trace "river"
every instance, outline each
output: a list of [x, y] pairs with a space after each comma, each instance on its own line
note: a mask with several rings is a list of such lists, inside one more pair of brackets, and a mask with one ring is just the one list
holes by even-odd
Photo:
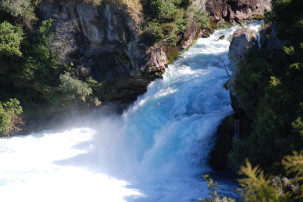
[[[148, 90], [144, 95], [140, 96], [134, 104], [124, 111], [122, 116], [110, 116], [94, 115], [82, 117], [75, 122], [75, 126], [62, 130], [44, 131], [28, 135], [0, 139], [0, 202], [99, 202], [144, 201], [179, 202], [196, 201], [200, 198], [205, 198], [208, 194], [207, 186], [201, 177], [205, 173], [212, 172], [207, 163], [207, 159], [214, 144], [214, 134], [218, 126], [225, 116], [233, 113], [228, 91], [223, 88], [224, 83], [228, 80], [228, 76], [224, 68], [220, 68], [225, 63], [228, 67], [228, 72], [233, 72], [227, 56], [232, 33], [239, 27], [233, 27], [225, 29], [218, 30], [208, 38], [200, 38], [194, 46], [184, 53], [173, 64], [169, 65], [162, 79], [157, 79], [148, 86]], [[233, 181], [219, 178], [219, 193], [237, 197], [233, 190], [238, 186]], [[249, 26], [258, 29], [259, 25], [254, 23]], [[225, 39], [218, 40], [223, 34]]]

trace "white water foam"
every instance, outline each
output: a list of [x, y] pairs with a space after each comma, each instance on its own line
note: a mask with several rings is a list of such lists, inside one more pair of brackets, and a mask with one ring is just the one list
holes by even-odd
[[[224, 61], [232, 71], [227, 57], [228, 47], [231, 40], [231, 35], [238, 27], [222, 30], [218, 30], [207, 39], [199, 39], [196, 44], [171, 65], [167, 69], [162, 79], [158, 79], [148, 86], [148, 91], [143, 95], [120, 117], [100, 117], [92, 119], [88, 128], [84, 124], [78, 128], [67, 129], [62, 131], [48, 131], [20, 137], [0, 139], [0, 201], [7, 202], [70, 202], [89, 202], [148, 201], [197, 201], [199, 197], [207, 197], [208, 191], [207, 186], [201, 178], [202, 173], [211, 172], [207, 163], [207, 159], [214, 142], [213, 135], [223, 118], [232, 112], [228, 92], [222, 87], [228, 78], [224, 69], [219, 68], [218, 61]], [[233, 188], [237, 186], [230, 182], [223, 182], [219, 189], [225, 194], [232, 194]], [[222, 34], [226, 35], [224, 40], [217, 40]]]

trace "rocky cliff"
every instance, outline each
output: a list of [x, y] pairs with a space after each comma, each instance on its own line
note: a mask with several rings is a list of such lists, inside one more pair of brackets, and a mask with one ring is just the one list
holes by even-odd
[[207, 0], [205, 7], [208, 12], [213, 16], [215, 20], [223, 22], [238, 22], [238, 23], [244, 20], [247, 20], [264, 16], [264, 10], [270, 11], [271, 9], [271, 0]]
[[[149, 82], [156, 77], [162, 74], [169, 61], [168, 58], [171, 54], [175, 54], [190, 46], [201, 30], [193, 23], [184, 34], [182, 45], [173, 49], [164, 46], [160, 43], [152, 47], [145, 47], [144, 41], [140, 41], [139, 32], [139, 28], [144, 20], [141, 11], [130, 10], [126, 5], [104, 1], [101, 5], [96, 6], [78, 1], [63, 1], [55, 0], [53, 1], [42, 1], [40, 8], [40, 15], [42, 19], [53, 19], [53, 25], [54, 35], [52, 38], [51, 48], [58, 53], [60, 61], [63, 65], [73, 63], [80, 78], [85, 78], [92, 76], [97, 80], [107, 83], [115, 89], [111, 96], [108, 96], [104, 99], [113, 100], [117, 100], [122, 103], [123, 107], [135, 100], [137, 96], [145, 92]], [[197, 5], [203, 9], [205, 6], [205, 1], [196, 1]]]
[[237, 64], [241, 61], [243, 61], [246, 54], [249, 49], [253, 49], [258, 48], [258, 35], [256, 31], [252, 29], [246, 28], [241, 28], [236, 31], [233, 35], [233, 39], [230, 45], [229, 50], [228, 56], [231, 63], [234, 68], [234, 70], [230, 78], [225, 85], [228, 90], [229, 90], [231, 99], [232, 101], [232, 106], [236, 114], [240, 112], [240, 108], [241, 102], [240, 98], [237, 95], [233, 87], [234, 87], [239, 71]]
[[[147, 84], [153, 79], [161, 75], [169, 62], [178, 55], [179, 52], [189, 47], [198, 36], [206, 36], [208, 31], [202, 30], [194, 24], [191, 24], [185, 32], [178, 47], [167, 47], [160, 43], [152, 47], [146, 47], [139, 37], [140, 27], [144, 20], [143, 16], [140, 10], [135, 11], [122, 4], [105, 1], [100, 5], [96, 6], [78, 1], [63, 1], [55, 0], [53, 1], [42, 1], [40, 8], [40, 17], [44, 19], [52, 18], [54, 20], [53, 24], [54, 34], [52, 41], [51, 48], [59, 54], [59, 59], [62, 64], [74, 64], [80, 78], [85, 78], [92, 76], [97, 80], [108, 83], [108, 86], [114, 86], [112, 95], [104, 98], [110, 100], [118, 100], [124, 107], [136, 99], [137, 96], [145, 92]], [[256, 15], [263, 15], [263, 8], [270, 9], [269, 0], [250, 0], [231, 3], [235, 1], [197, 0], [192, 3], [201, 10], [207, 10], [217, 20], [223, 19], [227, 21], [249, 19]]]
[[118, 85], [126, 79], [136, 76], [140, 71], [140, 67], [145, 56], [139, 41], [138, 31], [138, 27], [142, 17], [139, 13], [130, 13], [126, 7], [113, 3], [103, 3], [99, 6], [95, 7], [93, 5], [74, 1], [65, 2], [59, 1], [42, 1], [40, 8], [40, 15], [45, 19], [53, 18], [54, 35], [51, 46], [58, 53], [60, 60], [63, 64], [68, 64], [72, 62], [76, 65], [77, 71], [80, 77], [92, 76], [97, 80], [106, 82], [112, 85]]

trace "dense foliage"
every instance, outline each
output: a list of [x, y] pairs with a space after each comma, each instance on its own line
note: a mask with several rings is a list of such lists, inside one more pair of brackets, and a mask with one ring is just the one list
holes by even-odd
[[20, 116], [20, 115], [22, 112], [22, 107], [20, 106], [20, 102], [16, 99], [10, 99], [9, 101], [5, 102], [4, 103], [0, 102], [0, 136], [7, 136], [19, 130], [20, 129], [19, 127], [20, 123], [22, 126], [23, 122], [22, 119]]
[[[245, 201], [298, 201], [302, 200], [303, 187], [302, 174], [303, 176], [303, 158], [302, 154], [303, 144], [303, 56], [303, 41], [302, 37], [303, 31], [303, 2], [300, 0], [272, 0], [273, 11], [267, 14], [265, 21], [268, 23], [272, 23], [277, 27], [278, 33], [278, 38], [283, 41], [283, 47], [280, 49], [267, 49], [263, 48], [249, 51], [244, 60], [238, 64], [240, 72], [235, 88], [242, 101], [242, 107], [245, 112], [246, 116], [251, 122], [250, 129], [235, 141], [233, 150], [229, 155], [230, 163], [232, 167], [237, 169], [245, 163], [246, 157], [252, 164], [247, 161], [245, 167], [241, 167], [241, 172], [245, 177], [240, 180]], [[272, 27], [266, 25], [265, 28], [272, 29]], [[269, 175], [280, 175], [271, 178]], [[251, 165], [260, 165], [260, 167], [254, 167]], [[266, 174], [261, 170], [265, 170]]]
[[21, 56], [20, 46], [21, 44], [23, 32], [22, 33], [22, 28], [19, 26], [14, 26], [11, 24], [5, 21], [0, 24], [0, 54], [3, 54], [7, 56], [15, 56], [13, 55]]
[[279, 166], [275, 166], [275, 162], [280, 162], [284, 155], [288, 154], [294, 150], [303, 150], [302, 123], [303, 107], [302, 109], [303, 97], [303, 42], [302, 37], [303, 23], [303, 2], [299, 0], [286, 1], [276, 0], [271, 3], [273, 3], [273, 12], [268, 14], [266, 20], [276, 25], [278, 29], [278, 36], [284, 43], [283, 50], [266, 50], [263, 48], [251, 51], [247, 55], [245, 61], [239, 64], [240, 74], [236, 84], [235, 88], [243, 103], [242, 106], [247, 116], [251, 121], [251, 130], [245, 134], [236, 142], [234, 150], [229, 155], [232, 167], [237, 168], [245, 162], [245, 158], [249, 159], [253, 165], [259, 164], [267, 170], [279, 170]]
[[273, 201], [278, 202], [297, 201], [301, 201], [303, 198], [303, 152], [299, 153], [293, 151], [293, 154], [285, 157], [282, 161], [282, 165], [286, 174], [287, 174], [293, 177], [289, 178], [278, 176], [266, 176], [262, 170], [257, 166], [253, 168], [249, 162], [246, 162], [246, 166], [242, 166], [240, 174], [244, 176], [243, 178], [239, 180], [243, 197], [244, 197], [245, 201], [251, 202], [258, 201]]
[[22, 18], [25, 23], [29, 23], [34, 20], [36, 20], [36, 17], [34, 13], [34, 9], [37, 5], [39, 1], [40, 0], [0, 0], [0, 9], [5, 12], [6, 12], [13, 17], [18, 18]]
[[190, 0], [143, 0], [144, 13], [146, 18], [146, 23], [142, 37], [144, 42], [148, 45], [153, 45], [153, 44], [161, 41], [162, 42], [169, 46], [175, 46], [179, 43], [183, 33], [193, 22], [200, 27], [210, 27], [210, 21], [207, 12], [203, 12], [199, 9], [192, 5]]
[[8, 135], [19, 130], [22, 121], [21, 114], [24, 110], [24, 116], [26, 120], [50, 116], [55, 113], [63, 111], [75, 106], [80, 107], [87, 107], [89, 103], [96, 105], [102, 104], [96, 96], [97, 92], [92, 90], [91, 83], [94, 86], [100, 86], [97, 81], [90, 79], [88, 83], [84, 77], [81, 81], [75, 74], [75, 70], [71, 64], [65, 64], [60, 61], [58, 53], [52, 49], [53, 25], [53, 20], [49, 19], [44, 21], [33, 21], [36, 19], [34, 10], [39, 1], [35, 0], [18, 0], [14, 1], [8, 0], [0, 0], [0, 12], [5, 12], [5, 15], [0, 23], [0, 115], [0, 135]]

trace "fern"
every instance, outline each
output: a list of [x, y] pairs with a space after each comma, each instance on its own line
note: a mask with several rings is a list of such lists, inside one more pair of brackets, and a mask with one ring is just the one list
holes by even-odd
[[239, 180], [240, 186], [242, 187], [240, 190], [245, 200], [245, 201], [252, 202], [258, 201], [261, 202], [261, 201], [268, 202], [287, 201], [288, 197], [288, 195], [284, 195], [282, 196], [278, 195], [277, 189], [276, 188], [271, 181], [270, 178], [264, 176], [264, 172], [257, 166], [253, 168], [251, 164], [246, 159], [246, 166], [242, 166], [241, 169], [240, 174], [245, 176], [247, 176]]
[[288, 175], [293, 175], [294, 177], [292, 181], [293, 181], [296, 183], [295, 185], [290, 188], [292, 188], [292, 192], [294, 192], [294, 198], [297, 199], [303, 199], [303, 150], [299, 152], [294, 151], [292, 155], [289, 155], [283, 158], [285, 159], [282, 160], [282, 164], [286, 171]]

